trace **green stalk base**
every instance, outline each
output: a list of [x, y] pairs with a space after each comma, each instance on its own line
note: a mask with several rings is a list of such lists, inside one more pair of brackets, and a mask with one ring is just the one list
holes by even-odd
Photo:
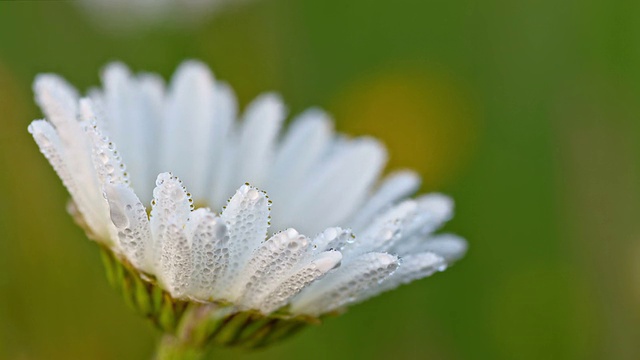
[[105, 266], [109, 283], [122, 294], [125, 301], [134, 310], [147, 318], [165, 334], [159, 348], [158, 359], [197, 359], [211, 346], [231, 346], [251, 349], [265, 346], [289, 337], [309, 324], [320, 323], [317, 318], [290, 315], [285, 312], [277, 312], [265, 315], [257, 311], [242, 311], [231, 304], [222, 302], [202, 302], [188, 301], [172, 298], [170, 294], [159, 286], [153, 277], [142, 273], [125, 260], [120, 258], [105, 246], [101, 246], [103, 262]]

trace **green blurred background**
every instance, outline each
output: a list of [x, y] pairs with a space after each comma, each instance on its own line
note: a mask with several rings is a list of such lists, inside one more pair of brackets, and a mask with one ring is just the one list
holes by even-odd
[[320, 0], [254, 0], [187, 27], [162, 24], [126, 30], [101, 27], [70, 1], [0, 1], [0, 359], [147, 359], [159, 334], [144, 320], [134, 315], [107, 285], [97, 250], [65, 212], [67, 193], [25, 129], [31, 120], [43, 116], [34, 104], [31, 83], [38, 72], [58, 72], [82, 90], [98, 84], [98, 70], [110, 60], [122, 60], [137, 71], [155, 71], [167, 78], [184, 58], [198, 58], [210, 65], [217, 77], [231, 83], [243, 105], [265, 90], [282, 92], [293, 114], [316, 104], [334, 113], [339, 131], [380, 136], [391, 152], [390, 168], [415, 167], [424, 177], [423, 191], [444, 191], [457, 200], [456, 217], [446, 228], [469, 239], [469, 255], [449, 270], [351, 308], [344, 316], [330, 320], [272, 348], [256, 352], [217, 350], [212, 358], [293, 359], [640, 359], [640, 72], [640, 2], [583, 0], [548, 1]]

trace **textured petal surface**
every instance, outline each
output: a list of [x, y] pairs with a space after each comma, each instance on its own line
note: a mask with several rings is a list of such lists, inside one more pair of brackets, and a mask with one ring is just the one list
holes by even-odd
[[259, 298], [273, 290], [275, 286], [282, 282], [292, 270], [301, 260], [309, 245], [309, 241], [305, 236], [301, 235], [292, 228], [272, 236], [268, 241], [264, 242], [261, 247], [255, 250], [253, 255], [244, 268], [241, 275], [237, 278], [232, 288], [234, 293], [233, 297], [241, 298], [243, 303], [249, 301], [253, 298]]
[[[153, 242], [151, 246], [153, 253], [154, 265], [159, 268], [164, 247], [164, 244], [168, 237], [180, 235], [179, 232], [185, 227], [188, 220], [191, 209], [191, 200], [182, 183], [178, 178], [169, 173], [163, 173], [157, 176], [156, 187], [153, 192], [154, 198], [152, 202], [150, 225], [153, 238]], [[169, 227], [174, 225], [177, 229], [169, 234]]]
[[340, 252], [336, 251], [328, 251], [320, 254], [313, 260], [306, 264], [291, 272], [287, 278], [279, 284], [265, 297], [254, 297], [247, 303], [247, 307], [259, 309], [265, 313], [272, 312], [283, 306], [294, 296], [307, 286], [321, 277], [340, 263], [342, 256]]
[[215, 286], [220, 280], [222, 274], [224, 274], [229, 260], [229, 231], [225, 222], [219, 217], [207, 209], [199, 209], [191, 213], [188, 233], [191, 237], [192, 245], [192, 252], [193, 270], [191, 276], [191, 288], [190, 295], [196, 298], [206, 300], [213, 300], [215, 296]]
[[229, 252], [229, 264], [220, 285], [217, 290], [222, 298], [233, 298], [237, 296], [232, 290], [232, 286], [239, 277], [246, 264], [251, 258], [253, 252], [266, 238], [269, 221], [269, 202], [264, 192], [248, 185], [243, 185], [230, 200], [227, 206], [222, 213], [221, 217], [227, 225], [230, 233]]
[[132, 264], [142, 270], [151, 273], [154, 271], [150, 248], [151, 242], [151, 234], [149, 220], [145, 208], [131, 188], [123, 184], [105, 185], [105, 195], [108, 201], [110, 209], [110, 217], [118, 232], [119, 247]]
[[332, 311], [351, 303], [364, 300], [361, 295], [370, 288], [375, 286], [393, 272], [398, 267], [398, 258], [392, 255], [383, 253], [368, 253], [353, 259], [349, 264], [345, 264], [305, 289], [300, 295], [293, 300], [291, 310], [294, 313], [298, 314], [302, 313], [316, 315]]
[[402, 258], [401, 264], [395, 272], [382, 282], [380, 286], [370, 288], [362, 297], [373, 297], [385, 291], [391, 290], [399, 286], [431, 275], [438, 271], [445, 271], [447, 264], [445, 259], [433, 253], [426, 252], [422, 253], [410, 254]]

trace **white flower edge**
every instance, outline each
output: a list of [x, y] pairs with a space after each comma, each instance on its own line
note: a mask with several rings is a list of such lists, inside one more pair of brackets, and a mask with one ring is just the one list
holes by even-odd
[[[236, 126], [228, 88], [208, 80], [208, 69], [195, 61], [182, 65], [172, 83], [173, 92], [168, 100], [168, 111], [177, 113], [193, 107], [193, 100], [215, 92], [227, 106], [218, 106], [227, 116], [217, 116], [215, 126], [234, 130], [240, 146], [213, 159], [223, 169], [228, 159], [252, 159], [240, 166], [239, 173], [277, 188], [274, 176], [265, 175], [270, 165], [288, 174], [303, 170], [316, 175], [303, 193], [307, 198], [287, 206], [291, 217], [306, 203], [314, 203], [312, 194], [341, 187], [332, 184], [357, 184], [345, 198], [332, 194], [352, 212], [337, 218], [350, 218], [350, 226], [359, 231], [356, 238], [349, 229], [330, 227], [310, 239], [291, 228], [268, 237], [271, 203], [265, 193], [247, 184], [239, 188], [219, 215], [207, 208], [193, 209], [193, 200], [178, 178], [169, 173], [160, 173], [157, 178], [149, 217], [143, 204], [130, 185], [129, 176], [113, 141], [103, 134], [102, 126], [108, 121], [96, 103], [103, 101], [113, 114], [124, 92], [154, 104], [162, 103], [163, 95], [157, 88], [158, 79], [148, 75], [134, 79], [120, 64], [110, 65], [111, 76], [106, 79], [107, 89], [102, 98], [79, 98], [75, 90], [56, 75], [40, 75], [35, 82], [36, 97], [48, 120], [36, 120], [28, 127], [42, 152], [49, 160], [67, 188], [84, 220], [96, 239], [104, 242], [142, 271], [155, 275], [164, 287], [176, 298], [192, 298], [200, 301], [227, 300], [243, 308], [269, 313], [288, 304], [292, 313], [317, 316], [369, 298], [380, 293], [441, 270], [466, 252], [466, 241], [453, 235], [432, 235], [452, 215], [453, 202], [442, 194], [425, 195], [415, 199], [401, 200], [417, 188], [418, 180], [413, 172], [398, 172], [387, 177], [366, 201], [352, 192], [366, 194], [378, 175], [384, 149], [373, 139], [354, 140], [334, 146], [341, 156], [314, 168], [318, 151], [312, 144], [328, 143], [331, 133], [312, 131], [326, 128], [325, 114], [314, 110], [296, 119], [277, 149], [273, 150], [284, 112], [279, 98], [271, 95], [261, 97], [248, 108], [241, 126]], [[211, 121], [213, 111], [192, 111], [200, 130]], [[178, 157], [181, 170], [188, 173], [196, 170]], [[367, 165], [350, 172], [349, 165], [368, 160]], [[172, 155], [186, 153], [172, 142]], [[316, 217], [322, 214], [321, 206], [308, 213]], [[199, 100], [195, 106], [211, 105], [209, 100]], [[150, 117], [137, 111], [137, 120]], [[112, 126], [112, 131], [122, 131], [122, 127]], [[138, 164], [145, 160], [131, 156]], [[358, 174], [363, 181], [352, 181]]]

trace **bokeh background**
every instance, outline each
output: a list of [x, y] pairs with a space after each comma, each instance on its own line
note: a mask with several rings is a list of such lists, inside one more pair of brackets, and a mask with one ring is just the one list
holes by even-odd
[[107, 62], [121, 59], [137, 71], [155, 71], [167, 78], [184, 58], [197, 58], [209, 64], [217, 76], [233, 85], [243, 105], [265, 90], [282, 92], [293, 115], [310, 106], [322, 106], [335, 115], [338, 130], [354, 134], [374, 134], [390, 147], [390, 168], [415, 167], [424, 177], [422, 191], [444, 191], [457, 199], [456, 217], [446, 228], [469, 239], [469, 255], [449, 270], [351, 308], [347, 314], [258, 353], [218, 349], [212, 359], [640, 359], [640, 61], [640, 2], [617, 0], [510, 1], [370, 0], [253, 0], [189, 21], [135, 21], [117, 24], [132, 13], [120, 9], [112, 20], [93, 16], [72, 1], [0, 1], [0, 359], [147, 359], [159, 334], [146, 321], [134, 315], [107, 285], [96, 248], [64, 211], [68, 195], [25, 129], [31, 120], [43, 116], [32, 100], [31, 81], [40, 72], [58, 72], [82, 90], [98, 84], [98, 70]]

